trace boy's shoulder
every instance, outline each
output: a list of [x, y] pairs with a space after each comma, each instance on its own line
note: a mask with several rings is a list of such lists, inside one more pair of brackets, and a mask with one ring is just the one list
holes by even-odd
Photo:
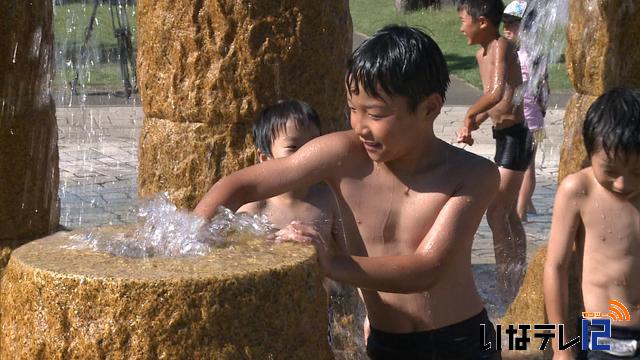
[[495, 163], [483, 157], [467, 151], [463, 149], [446, 143], [448, 155], [446, 160], [451, 162], [450, 167], [454, 173], [453, 176], [462, 179], [463, 183], [467, 182], [477, 184], [481, 182], [490, 185], [499, 181], [499, 172]]
[[560, 197], [567, 198], [572, 198], [583, 197], [589, 194], [593, 185], [593, 176], [591, 167], [587, 167], [579, 171], [566, 176], [562, 181], [557, 191]]
[[310, 141], [317, 144], [322, 147], [322, 151], [329, 152], [342, 153], [360, 145], [360, 142], [356, 133], [352, 130], [345, 130], [343, 131], [338, 131], [325, 134]]

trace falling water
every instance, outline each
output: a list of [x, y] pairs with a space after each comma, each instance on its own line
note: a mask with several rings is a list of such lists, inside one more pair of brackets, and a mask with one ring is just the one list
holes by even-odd
[[[136, 220], [127, 210], [137, 199], [137, 144], [142, 115], [135, 92], [135, 68], [131, 60], [135, 60], [134, 50], [136, 37], [136, 6], [123, 0], [87, 0], [81, 3], [70, 3], [55, 0], [54, 6], [56, 69], [53, 92], [57, 107], [56, 114], [58, 121], [60, 157], [60, 185], [59, 194], [61, 206], [60, 223], [67, 227], [73, 227], [110, 224], [123, 224]], [[125, 44], [123, 34], [130, 38], [130, 44]]]
[[564, 52], [566, 33], [569, 17], [569, 2], [565, 0], [530, 0], [522, 22], [521, 21], [520, 35], [521, 47], [535, 63], [530, 70], [530, 76], [525, 92], [535, 92], [542, 80], [544, 80], [548, 68], [559, 61]]

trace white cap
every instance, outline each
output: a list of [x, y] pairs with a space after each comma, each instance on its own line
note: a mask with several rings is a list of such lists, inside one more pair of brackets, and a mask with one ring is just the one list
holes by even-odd
[[508, 4], [504, 10], [503, 14], [508, 15], [509, 15], [522, 19], [524, 15], [527, 6], [527, 2], [518, 0], [515, 0]]

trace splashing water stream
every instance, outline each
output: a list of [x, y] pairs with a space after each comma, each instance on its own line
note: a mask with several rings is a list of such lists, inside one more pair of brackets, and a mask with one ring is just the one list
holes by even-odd
[[546, 72], [548, 68], [560, 60], [564, 52], [566, 33], [566, 28], [568, 24], [569, 14], [569, 2], [565, 0], [529, 0], [527, 8], [520, 29], [520, 45], [535, 62], [531, 69], [530, 79], [526, 85], [525, 92], [535, 92], [539, 85], [545, 78]]
[[274, 231], [274, 227], [265, 216], [253, 215], [245, 213], [234, 214], [231, 210], [224, 208], [219, 208], [216, 216], [208, 223], [203, 219], [184, 210], [180, 210], [168, 200], [168, 194], [164, 193], [141, 204], [136, 211], [138, 220], [136, 226], [128, 231], [105, 234], [98, 229], [87, 233], [74, 236], [74, 243], [69, 247], [76, 250], [85, 248], [95, 251], [109, 253], [117, 256], [136, 257], [144, 258], [158, 256], [164, 257], [205, 255], [213, 248], [232, 245], [232, 239], [239, 239], [235, 235], [243, 233], [248, 236], [259, 237], [264, 237]]

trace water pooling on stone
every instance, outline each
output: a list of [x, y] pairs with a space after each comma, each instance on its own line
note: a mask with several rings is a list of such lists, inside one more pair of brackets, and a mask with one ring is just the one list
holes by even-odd
[[252, 215], [244, 213], [235, 214], [229, 209], [220, 207], [215, 217], [208, 222], [201, 218], [187, 211], [179, 209], [169, 201], [166, 194], [162, 194], [144, 202], [137, 208], [137, 216], [138, 220], [135, 226], [110, 227], [106, 230], [99, 228], [93, 229], [86, 233], [75, 234], [71, 237], [73, 241], [69, 248], [74, 249], [87, 249], [119, 256], [148, 258], [158, 256], [162, 257], [181, 256], [206, 255], [214, 248], [230, 246], [237, 242], [249, 239], [262, 238], [274, 231], [274, 227], [265, 216]]

